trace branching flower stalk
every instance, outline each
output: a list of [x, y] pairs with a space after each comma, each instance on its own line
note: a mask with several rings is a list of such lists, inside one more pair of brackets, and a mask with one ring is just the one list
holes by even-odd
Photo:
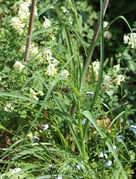
[[36, 6], [36, 0], [32, 0], [32, 5], [30, 17], [28, 31], [28, 38], [27, 39], [25, 53], [25, 57], [24, 58], [25, 62], [27, 62], [29, 58], [29, 52], [31, 43], [31, 39], [33, 28], [34, 21], [34, 17]]

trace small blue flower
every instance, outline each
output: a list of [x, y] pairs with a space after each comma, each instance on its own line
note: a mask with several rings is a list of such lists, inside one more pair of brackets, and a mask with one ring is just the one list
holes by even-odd
[[112, 165], [112, 161], [110, 160], [104, 164], [106, 165], [104, 166], [108, 167]]
[[35, 140], [39, 140], [39, 137], [35, 136], [33, 136], [32, 141], [33, 144]]
[[62, 176], [61, 175], [57, 175], [59, 176], [55, 179], [62, 179]]
[[86, 119], [83, 119], [82, 122], [83, 126], [86, 122]]
[[122, 142], [123, 141], [121, 140], [126, 138], [120, 135], [116, 137], [117, 142], [120, 142], [118, 143]]

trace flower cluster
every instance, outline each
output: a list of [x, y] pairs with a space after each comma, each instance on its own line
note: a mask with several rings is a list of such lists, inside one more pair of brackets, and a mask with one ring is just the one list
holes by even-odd
[[44, 16], [44, 20], [43, 27], [46, 29], [50, 27], [51, 27], [51, 21]]
[[15, 70], [19, 73], [21, 73], [25, 67], [21, 62], [17, 61], [16, 61], [13, 67], [14, 67]]
[[38, 101], [40, 99], [36, 96], [43, 96], [45, 94], [41, 91], [35, 92], [31, 87], [30, 90], [30, 98], [32, 98]]
[[24, 31], [24, 26], [25, 26], [18, 17], [13, 17], [11, 20], [11, 25], [15, 30], [16, 28], [17, 33], [18, 32], [21, 36]]
[[132, 48], [136, 48], [136, 33], [131, 33], [128, 35], [124, 34], [124, 39], [123, 37], [124, 43], [125, 44], [131, 45], [129, 46]]
[[[112, 35], [110, 31], [106, 30], [104, 33], [104, 37], [105, 39], [110, 40], [112, 37]], [[106, 21], [105, 20], [103, 25], [105, 29], [108, 25], [108, 22]]]
[[30, 14], [29, 9], [29, 5], [30, 7], [31, 1], [29, 0], [24, 1], [26, 2], [19, 2], [19, 6], [18, 17], [13, 17], [11, 20], [11, 26], [20, 34], [18, 35], [22, 35], [24, 31], [25, 24], [25, 20], [26, 20], [28, 19]]
[[91, 64], [93, 65], [93, 70], [95, 74], [95, 79], [98, 80], [99, 69], [100, 67], [100, 62], [99, 61], [95, 61]]
[[13, 105], [11, 103], [7, 103], [4, 108], [5, 111], [8, 112], [12, 112], [14, 109]]
[[69, 76], [69, 72], [65, 69], [61, 72], [61, 76], [62, 76], [67, 78]]

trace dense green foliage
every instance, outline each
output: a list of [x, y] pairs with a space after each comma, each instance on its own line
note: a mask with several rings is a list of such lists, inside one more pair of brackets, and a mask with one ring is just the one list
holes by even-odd
[[[130, 5], [129, 1], [121, 1], [118, 9], [112, 8], [117, 6], [114, 2], [110, 2], [103, 22], [102, 16], [103, 10], [103, 1], [63, 0], [41, 0], [37, 2], [29, 59], [27, 63], [24, 60], [25, 47], [27, 38], [29, 19], [31, 4], [30, 0], [21, 1], [13, 0], [0, 0], [0, 159], [0, 179], [11, 178], [56, 178], [61, 179], [74, 178], [91, 179], [95, 178], [114, 179], [132, 178], [135, 174], [136, 132], [136, 106], [135, 102], [136, 98], [136, 82], [134, 77], [136, 74], [136, 26], [133, 13], [135, 9], [135, 1]], [[100, 32], [95, 43], [90, 47], [91, 42], [98, 17], [100, 16]], [[89, 67], [86, 72], [86, 63], [90, 61]], [[125, 2], [128, 6], [128, 10], [124, 9]]]

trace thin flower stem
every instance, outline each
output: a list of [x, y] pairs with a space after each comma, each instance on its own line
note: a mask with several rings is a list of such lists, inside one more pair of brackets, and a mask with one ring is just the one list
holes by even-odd
[[32, 32], [33, 28], [34, 21], [34, 17], [36, 6], [36, 0], [32, 0], [32, 5], [30, 17], [29, 23], [28, 34], [27, 42], [26, 43], [25, 55], [24, 59], [26, 63], [27, 62], [29, 57], [29, 53], [31, 41]]

